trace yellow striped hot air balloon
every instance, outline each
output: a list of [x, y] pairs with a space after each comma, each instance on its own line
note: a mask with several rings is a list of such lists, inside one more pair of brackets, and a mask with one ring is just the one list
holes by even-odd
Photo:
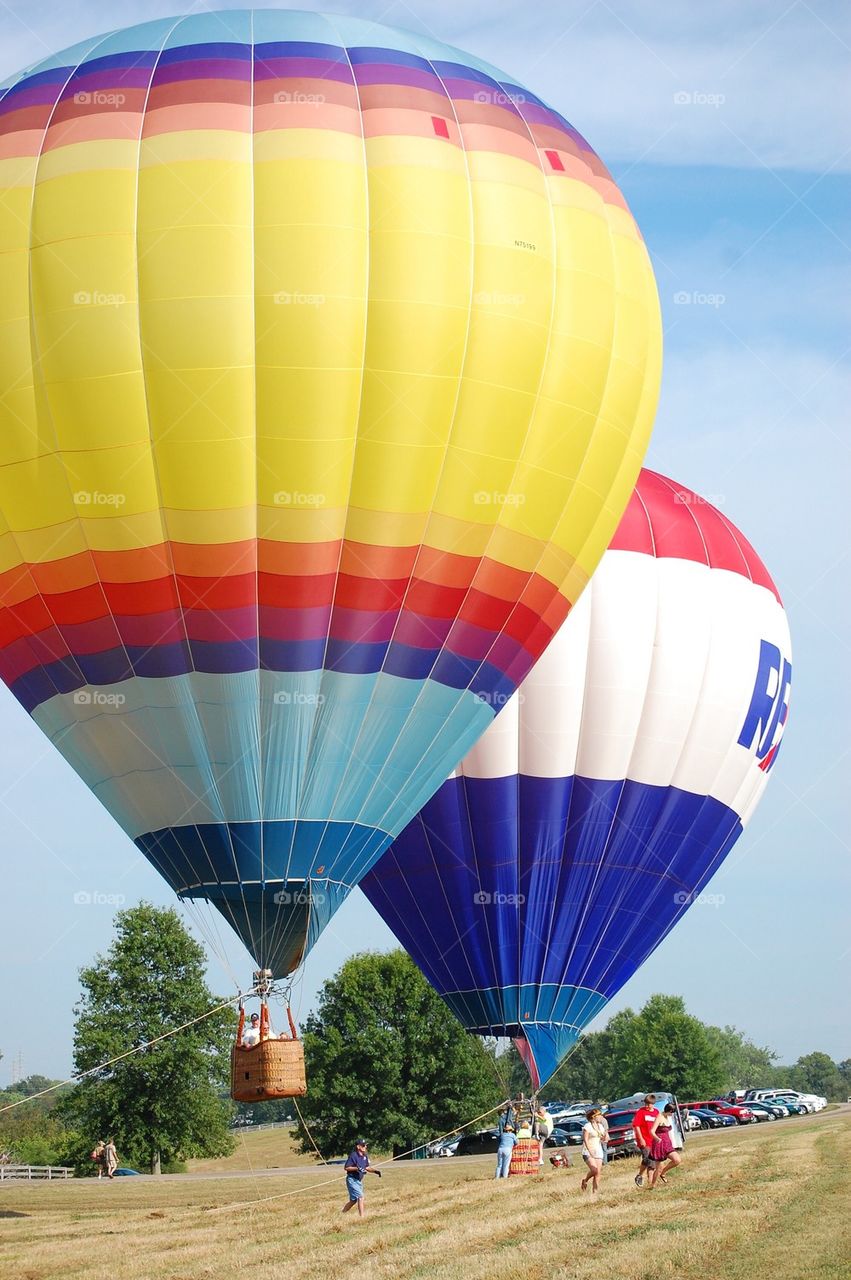
[[451, 47], [355, 19], [269, 10], [198, 13], [93, 38], [22, 73], [0, 92], [0, 673], [12, 692], [179, 894], [214, 901], [261, 965], [283, 975], [295, 966], [333, 910], [481, 733], [564, 620], [608, 543], [640, 471], [660, 378], [660, 322], [652, 270], [636, 225], [606, 168], [572, 125], [505, 74]]

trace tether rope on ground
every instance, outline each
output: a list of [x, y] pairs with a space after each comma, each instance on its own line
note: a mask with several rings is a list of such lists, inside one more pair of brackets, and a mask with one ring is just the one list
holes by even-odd
[[144, 1043], [111, 1058], [93, 1067], [53, 1084], [48, 1087], [26, 1097], [0, 1107], [0, 1114], [33, 1101], [67, 1085], [76, 1083], [138, 1053], [142, 1053], [159, 1043], [197, 1024], [255, 993], [253, 989], [247, 993], [239, 993], [200, 1015]]
[[[237, 1202], [209, 1208], [205, 1212], [213, 1214], [255, 1207], [259, 1205], [305, 1193], [312, 1190], [333, 1185], [339, 1185], [339, 1175], [321, 1182], [283, 1192], [273, 1194], [253, 1200]], [[419, 1143], [406, 1151], [370, 1166], [377, 1169], [398, 1161], [427, 1145], [437, 1142], [460, 1132], [488, 1116], [500, 1111], [512, 1102], [509, 1098], [468, 1121], [424, 1143]], [[319, 1155], [318, 1149], [306, 1125], [305, 1130]], [[296, 1103], [296, 1110], [301, 1114]]]

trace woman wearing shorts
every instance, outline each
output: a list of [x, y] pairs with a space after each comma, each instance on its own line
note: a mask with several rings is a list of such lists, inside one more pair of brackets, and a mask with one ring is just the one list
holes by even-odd
[[604, 1156], [603, 1145], [603, 1130], [600, 1121], [602, 1114], [598, 1108], [593, 1108], [586, 1113], [587, 1121], [582, 1130], [582, 1156], [587, 1166], [587, 1172], [580, 1185], [582, 1191], [587, 1190], [588, 1183], [591, 1183], [593, 1193], [597, 1193], [599, 1186], [599, 1177], [602, 1169]]

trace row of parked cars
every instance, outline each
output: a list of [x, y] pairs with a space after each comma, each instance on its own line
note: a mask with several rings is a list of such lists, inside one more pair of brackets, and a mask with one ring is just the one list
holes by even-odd
[[[672, 1100], [679, 1108], [679, 1118], [683, 1133], [744, 1124], [774, 1121], [792, 1116], [812, 1113], [826, 1106], [826, 1099], [790, 1089], [737, 1090], [725, 1098], [679, 1103], [673, 1095], [657, 1092], [658, 1106]], [[554, 1101], [543, 1105], [553, 1121], [553, 1131], [544, 1141], [544, 1147], [555, 1148], [581, 1145], [587, 1109], [594, 1105], [590, 1099], [573, 1102]], [[631, 1155], [638, 1152], [633, 1126], [634, 1114], [643, 1101], [639, 1094], [602, 1106], [609, 1128], [609, 1156]], [[496, 1152], [499, 1140], [499, 1128], [490, 1128], [473, 1133], [452, 1136], [432, 1145], [428, 1154], [439, 1157], [492, 1154]]]

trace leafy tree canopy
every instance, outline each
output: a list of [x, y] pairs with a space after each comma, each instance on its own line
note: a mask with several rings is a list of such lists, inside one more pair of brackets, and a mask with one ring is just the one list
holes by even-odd
[[[460, 1125], [493, 1107], [508, 1096], [508, 1086], [499, 1082], [492, 1052], [460, 1026], [405, 952], [397, 950], [389, 954], [364, 954], [353, 957], [322, 988], [318, 1010], [305, 1021], [304, 1034], [309, 1093], [299, 1106], [323, 1157], [345, 1154], [360, 1133], [378, 1149], [401, 1153]], [[307, 1132], [299, 1127], [303, 1150], [313, 1151]], [[491, 1116], [481, 1122], [481, 1128], [494, 1121]]]
[[[122, 1163], [146, 1166], [159, 1173], [161, 1161], [171, 1162], [190, 1156], [218, 1156], [233, 1149], [228, 1124], [232, 1109], [225, 1096], [235, 1017], [226, 1009], [80, 1082], [60, 1105], [64, 1116], [80, 1134], [74, 1161], [85, 1169], [89, 1150], [97, 1139], [113, 1135]], [[82, 998], [75, 1010], [74, 1064], [76, 1073], [86, 1072], [130, 1049], [147, 1045], [166, 1032], [201, 1016], [218, 1004], [206, 985], [204, 951], [186, 930], [176, 911], [144, 903], [116, 915], [115, 938], [107, 955], [81, 971]]]

